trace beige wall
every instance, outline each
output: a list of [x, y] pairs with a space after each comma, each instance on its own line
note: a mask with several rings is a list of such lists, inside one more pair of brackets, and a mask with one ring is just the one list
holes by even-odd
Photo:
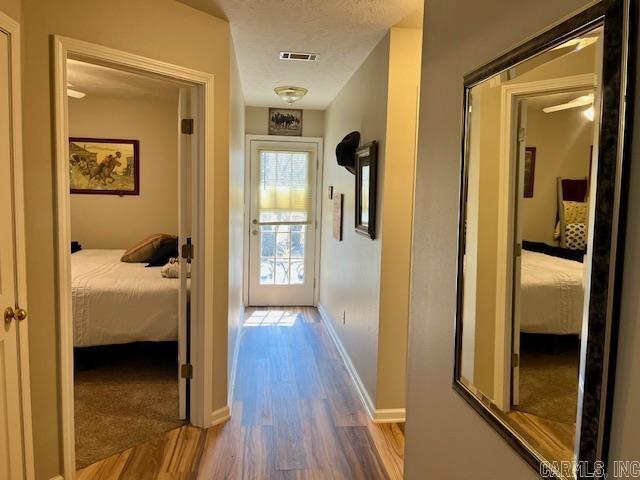
[[527, 146], [536, 147], [536, 158], [533, 197], [523, 199], [522, 211], [523, 217], [523, 240], [543, 242], [552, 245], [559, 244], [553, 238], [557, 212], [557, 177], [577, 179], [588, 177], [590, 164], [590, 148], [593, 143], [593, 123], [582, 114], [583, 109], [573, 109], [547, 114], [538, 109], [529, 108], [528, 112], [526, 141]]
[[[268, 135], [269, 119], [269, 107], [264, 107], [246, 106], [246, 134], [261, 135]], [[302, 135], [310, 137], [320, 137], [324, 136], [324, 111], [316, 110], [303, 110], [303, 120]]]
[[[539, 478], [537, 474], [452, 388], [454, 349], [454, 331], [460, 154], [463, 77], [469, 72], [583, 5], [583, 0], [524, 2], [515, 3], [504, 0], [450, 2], [445, 0], [426, 0], [425, 6], [419, 140], [415, 199], [409, 351], [405, 470], [406, 479], [445, 478], [449, 480], [468, 479], [471, 470], [476, 479], [516, 478], [520, 480]], [[623, 401], [628, 420], [632, 411], [636, 416], [624, 430], [629, 440], [635, 439], [635, 446], [625, 442], [626, 451], [637, 456], [640, 391], [637, 395]], [[639, 358], [637, 348], [632, 361], [629, 356], [623, 369], [629, 377]], [[627, 328], [637, 333], [638, 309], [633, 307]], [[622, 426], [622, 416], [617, 416], [613, 431]]]
[[22, 4], [21, 0], [0, 0], [0, 10], [18, 22], [22, 21], [21, 20], [21, 4]]
[[410, 28], [392, 28], [390, 33], [387, 114], [385, 145], [385, 160], [383, 180], [379, 184], [382, 192], [380, 233], [382, 238], [378, 348], [378, 381], [376, 389], [376, 408], [401, 408], [405, 407], [407, 338], [409, 307], [411, 244], [413, 213], [413, 191], [416, 151], [419, 85], [422, 30]]
[[236, 345], [238, 329], [243, 319], [244, 312], [243, 295], [243, 257], [244, 235], [244, 183], [245, 163], [244, 152], [245, 108], [242, 88], [239, 75], [237, 61], [233, 45], [231, 45], [230, 74], [230, 130], [229, 153], [229, 305], [228, 322], [229, 326], [228, 351], [228, 369], [232, 368], [233, 355]]
[[69, 99], [69, 136], [97, 138], [134, 139], [140, 141], [140, 196], [93, 195], [71, 194], [71, 235], [73, 240], [79, 241], [84, 249], [125, 249], [153, 233], [178, 234], [178, 131], [177, 126], [178, 102], [177, 91], [174, 99], [114, 98], [102, 96], [88, 95], [82, 99]]
[[[320, 300], [377, 410], [405, 408], [405, 382], [411, 230], [419, 75], [421, 31], [416, 29], [399, 29], [393, 28], [379, 43], [337, 96], [325, 112], [325, 154], [323, 178], [324, 187], [334, 186], [334, 193], [344, 193], [343, 228], [343, 242], [337, 242], [332, 236], [332, 202], [323, 194], [323, 215]], [[375, 241], [354, 231], [355, 206], [354, 201], [355, 177], [336, 163], [335, 147], [346, 134], [355, 130], [361, 132], [361, 144], [378, 140], [378, 224]]]
[[[323, 176], [324, 190], [333, 185], [335, 193], [344, 193], [343, 220], [343, 241], [339, 242], [332, 238], [332, 203], [322, 194], [322, 228], [320, 284], [320, 303], [327, 312], [340, 339], [347, 351], [364, 385], [374, 402], [376, 392], [381, 243], [380, 239], [372, 240], [354, 231], [355, 210], [354, 199], [355, 181], [354, 176], [336, 162], [335, 147], [350, 131], [360, 131], [362, 145], [376, 139], [379, 143], [378, 171], [383, 174], [385, 166], [385, 148], [390, 35], [386, 35], [350, 79], [325, 112], [325, 152]], [[378, 186], [383, 185], [383, 178], [378, 178]], [[380, 195], [377, 202], [380, 206], [383, 200]]]
[[30, 350], [34, 437], [37, 479], [48, 479], [61, 472], [60, 459], [60, 435], [58, 374], [56, 363], [59, 354], [56, 342], [57, 323], [56, 318], [54, 264], [54, 226], [51, 92], [50, 35], [59, 34], [104, 45], [179, 65], [215, 74], [214, 139], [215, 143], [214, 228], [214, 278], [208, 301], [213, 302], [214, 322], [212, 330], [214, 349], [214, 376], [213, 409], [220, 408], [226, 404], [228, 268], [228, 206], [229, 128], [228, 121], [229, 99], [229, 27], [227, 23], [171, 0], [113, 0], [109, 2], [87, 2], [80, 0], [30, 0], [24, 4], [22, 21], [24, 25], [23, 82], [25, 184], [28, 283], [30, 300]]
[[476, 313], [475, 324], [474, 374], [473, 383], [488, 397], [494, 399], [494, 365], [496, 306], [496, 291], [495, 286], [497, 275], [497, 231], [499, 196], [498, 184], [500, 159], [499, 155], [500, 121], [500, 87], [494, 88], [483, 86], [479, 89], [480, 119], [479, 146], [478, 207], [477, 284], [475, 309]]

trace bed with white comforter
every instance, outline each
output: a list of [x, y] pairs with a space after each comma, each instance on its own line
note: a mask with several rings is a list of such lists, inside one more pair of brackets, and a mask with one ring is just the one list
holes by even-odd
[[520, 330], [527, 333], [564, 334], [580, 334], [582, 329], [583, 302], [584, 296], [584, 264], [582, 263], [539, 253], [523, 250], [521, 267], [521, 307]]
[[74, 319], [74, 346], [79, 347], [128, 343], [139, 341], [174, 341], [178, 339], [178, 308], [180, 280], [172, 278], [164, 278], [161, 274], [161, 267], [147, 267], [142, 263], [127, 263], [119, 261], [125, 250], [82, 250], [71, 255], [73, 321]]

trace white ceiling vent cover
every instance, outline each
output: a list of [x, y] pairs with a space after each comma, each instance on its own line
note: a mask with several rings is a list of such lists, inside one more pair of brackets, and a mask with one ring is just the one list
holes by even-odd
[[312, 53], [290, 52], [280, 52], [280, 60], [303, 61], [317, 61], [319, 55]]

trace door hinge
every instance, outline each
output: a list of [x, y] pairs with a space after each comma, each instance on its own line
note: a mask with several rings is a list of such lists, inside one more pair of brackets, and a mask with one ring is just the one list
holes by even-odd
[[193, 368], [192, 364], [182, 364], [180, 367], [180, 377], [186, 379], [192, 379], [193, 377]]
[[514, 353], [512, 355], [512, 367], [514, 368], [519, 367], [519, 355], [520, 354]]
[[518, 130], [518, 140], [519, 142], [523, 142], [526, 138], [526, 132], [525, 128], [520, 127]]
[[191, 118], [185, 118], [181, 120], [181, 133], [190, 135], [193, 134], [194, 130], [194, 120]]
[[518, 243], [514, 245], [514, 257], [520, 257], [522, 254], [522, 245]]
[[181, 256], [182, 258], [187, 260], [188, 263], [190, 263], [194, 256], [194, 245], [193, 245], [190, 237], [186, 238], [186, 243], [182, 245], [181, 250]]

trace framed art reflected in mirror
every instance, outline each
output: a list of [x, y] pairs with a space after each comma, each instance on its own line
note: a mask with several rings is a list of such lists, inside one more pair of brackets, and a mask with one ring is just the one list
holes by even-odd
[[626, 56], [630, 45], [624, 29], [625, 12], [623, 1], [615, 0], [598, 3], [464, 77], [464, 119], [459, 226], [455, 364], [453, 386], [542, 476], [567, 479], [603, 477], [606, 467], [617, 326], [620, 263], [626, 184], [625, 118], [620, 107], [627, 91]]
[[356, 152], [356, 180], [355, 203], [355, 226], [356, 232], [368, 236], [375, 240], [376, 228], [377, 181], [377, 142], [373, 141], [358, 148]]

